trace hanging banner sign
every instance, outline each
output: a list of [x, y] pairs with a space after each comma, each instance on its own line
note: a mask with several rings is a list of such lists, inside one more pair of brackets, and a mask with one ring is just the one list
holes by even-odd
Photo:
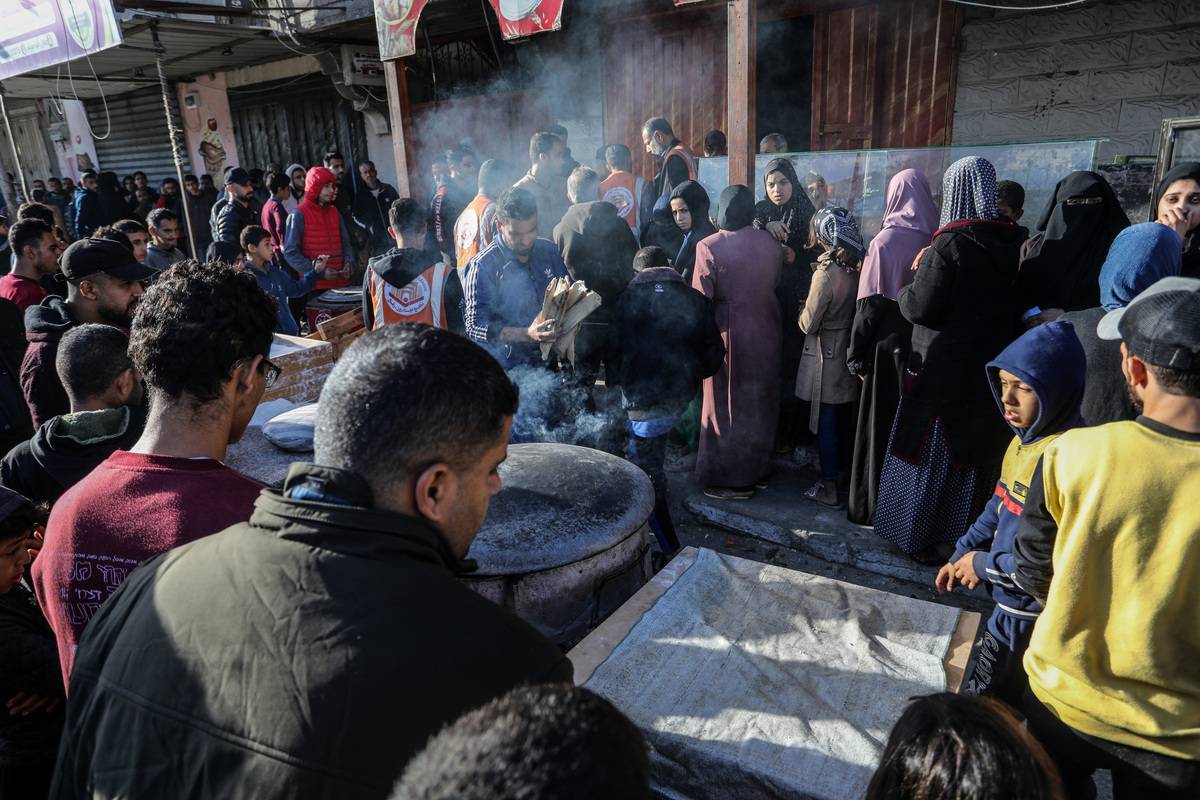
[[415, 38], [418, 20], [428, 0], [374, 0], [375, 17], [379, 47], [380, 61], [386, 61], [406, 57], [415, 53], [416, 47]]
[[496, 12], [502, 36], [505, 40], [524, 38], [537, 33], [561, 30], [561, 18], [565, 0], [488, 0]]
[[119, 45], [122, 37], [111, 0], [19, 0], [15, 2], [0, 2], [3, 10], [0, 32], [0, 80], [17, 76]]

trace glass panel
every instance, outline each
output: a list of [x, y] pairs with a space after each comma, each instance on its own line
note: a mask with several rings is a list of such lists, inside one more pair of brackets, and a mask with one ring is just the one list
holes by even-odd
[[1181, 162], [1188, 161], [1200, 161], [1200, 128], [1175, 128], [1172, 133], [1173, 141], [1171, 155], [1171, 167]]
[[[905, 168], [922, 170], [929, 180], [935, 202], [940, 206], [942, 176], [947, 167], [958, 159], [973, 155], [988, 159], [996, 168], [999, 180], [1013, 180], [1021, 184], [1026, 192], [1024, 225], [1032, 225], [1051, 198], [1057, 182], [1070, 172], [1095, 169], [1099, 139], [1064, 142], [892, 150], [829, 151], [786, 154], [792, 161], [807, 192], [810, 174], [823, 177], [828, 188], [828, 202], [848, 208], [856, 215], [866, 237], [873, 237], [881, 227], [887, 185], [893, 175]], [[728, 157], [699, 159], [698, 176], [712, 199], [714, 216], [719, 195], [728, 185]], [[756, 160], [757, 181], [754, 189], [758, 200], [766, 197], [762, 172], [775, 155], [757, 155]]]

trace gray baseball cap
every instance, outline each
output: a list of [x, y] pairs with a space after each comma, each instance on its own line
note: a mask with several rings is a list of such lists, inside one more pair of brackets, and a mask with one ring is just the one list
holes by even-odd
[[1109, 311], [1097, 325], [1097, 335], [1102, 339], [1124, 341], [1129, 352], [1150, 365], [1187, 371], [1200, 370], [1200, 280], [1173, 276], [1161, 279], [1134, 298], [1127, 307]]

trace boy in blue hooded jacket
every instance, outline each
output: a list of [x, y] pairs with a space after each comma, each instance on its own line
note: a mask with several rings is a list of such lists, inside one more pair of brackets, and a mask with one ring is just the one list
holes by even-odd
[[1080, 410], [1086, 378], [1086, 356], [1070, 322], [1056, 321], [1035, 327], [1016, 340], [986, 367], [996, 402], [1015, 436], [1006, 453], [994, 494], [977, 520], [959, 540], [949, 563], [941, 567], [934, 584], [941, 593], [961, 584], [971, 589], [983, 581], [996, 606], [977, 644], [963, 684], [963, 692], [993, 696], [1018, 707], [1027, 682], [1021, 663], [1035, 622], [1043, 606], [1017, 586], [1012, 577], [1015, 570], [1013, 543], [1028, 489], [1045, 448], [1062, 433], [1082, 424]]

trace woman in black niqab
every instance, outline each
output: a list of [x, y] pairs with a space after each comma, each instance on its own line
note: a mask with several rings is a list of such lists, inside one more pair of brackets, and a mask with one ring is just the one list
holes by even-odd
[[696, 243], [718, 231], [709, 218], [710, 202], [707, 192], [699, 182], [689, 180], [682, 183], [673, 190], [670, 196], [670, 208], [677, 227], [679, 223], [680, 202], [685, 206], [690, 218], [690, 227], [685, 231], [680, 229], [684, 236], [684, 240], [673, 261], [674, 269], [680, 273], [686, 282], [690, 285], [694, 268]]
[[809, 226], [816, 210], [800, 183], [790, 158], [777, 158], [769, 161], [763, 174], [767, 198], [757, 203], [754, 210], [754, 227], [769, 232], [785, 249], [784, 264], [776, 294], [780, 304], [782, 318], [781, 405], [776, 446], [776, 452], [789, 453], [804, 440], [810, 438], [802, 422], [801, 401], [796, 398], [793, 389], [803, 353], [805, 336], [796, 323], [809, 293], [813, 273], [811, 264], [816, 260], [816, 253], [808, 249]]
[[1058, 183], [1052, 200], [1040, 217], [1035, 234], [1025, 246], [1018, 276], [1018, 290], [1024, 308], [1059, 309], [1070, 311], [1091, 308], [1099, 305], [1099, 274], [1113, 239], [1130, 224], [1114, 191], [1103, 177], [1096, 172], [1080, 171], [1071, 173]]

